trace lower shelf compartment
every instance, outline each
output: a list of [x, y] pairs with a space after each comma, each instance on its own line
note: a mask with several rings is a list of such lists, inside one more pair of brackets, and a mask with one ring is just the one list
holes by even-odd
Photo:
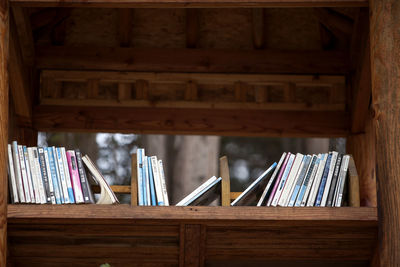
[[58, 206], [8, 205], [8, 234], [10, 263], [16, 266], [58, 266], [98, 266], [103, 263], [108, 263], [112, 266], [255, 266], [270, 264], [274, 266], [320, 266], [323, 261], [325, 266], [367, 266], [372, 257], [377, 238], [377, 209], [364, 207], [358, 208], [284, 208], [250, 207], [131, 207], [127, 205], [108, 206], [94, 205]]

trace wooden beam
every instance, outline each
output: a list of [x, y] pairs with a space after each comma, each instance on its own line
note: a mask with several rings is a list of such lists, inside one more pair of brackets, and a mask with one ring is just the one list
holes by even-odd
[[379, 230], [380, 266], [400, 266], [400, 260], [400, 166], [400, 144], [399, 140], [400, 128], [400, 61], [400, 0], [370, 0], [371, 67], [372, 89], [372, 99], [374, 114], [376, 136], [377, 174]]
[[334, 35], [321, 23], [319, 23], [319, 28], [321, 41], [321, 45], [323, 50], [334, 50], [336, 41]]
[[328, 74], [345, 74], [350, 70], [348, 57], [347, 53], [332, 51], [282, 51], [260, 50], [231, 50], [197, 49], [117, 48], [75, 47], [56, 47], [36, 47], [36, 58], [37, 68], [42, 69], [98, 70], [133, 71], [189, 72], [249, 73]]
[[323, 111], [318, 112], [296, 111], [235, 110], [190, 109], [168, 108], [126, 108], [92, 107], [48, 106], [37, 106], [34, 111], [34, 126], [41, 131], [76, 131], [97, 132], [101, 131], [112, 132], [158, 133], [171, 134], [204, 134], [250, 136], [310, 136], [332, 136], [346, 136], [348, 132], [349, 118], [347, 112]]
[[206, 231], [206, 226], [198, 224], [181, 224], [180, 236], [181, 234], [180, 243], [181, 249], [180, 262], [179, 266], [184, 267], [188, 266], [193, 267], [200, 267], [204, 266], [205, 245]]
[[264, 9], [260, 8], [256, 8], [258, 9], [252, 9], [252, 30], [253, 42], [254, 48], [259, 49], [260, 49], [264, 48], [265, 44], [265, 25], [264, 27], [265, 21], [265, 14]]
[[182, 0], [110, 0], [29, 0], [10, 0], [11, 4], [15, 6], [38, 7], [91, 7], [114, 8], [196, 8], [227, 7], [245, 7], [250, 8], [265, 7], [353, 7], [368, 6], [368, 0], [249, 0]]
[[29, 17], [27, 13], [27, 9], [20, 7], [13, 7], [12, 9], [13, 19], [15, 22], [16, 27], [15, 27], [17, 31], [21, 49], [23, 63], [29, 66], [33, 66], [34, 63], [35, 53], [33, 34]]
[[118, 12], [118, 39], [121, 47], [129, 47], [131, 44], [132, 35], [133, 23], [133, 9], [119, 9]]
[[333, 10], [326, 8], [315, 8], [314, 13], [317, 19], [337, 38], [344, 44], [348, 44], [350, 37], [353, 32], [353, 21], [347, 17]]
[[7, 160], [8, 128], [9, 98], [8, 68], [9, 40], [9, 8], [7, 0], [1, 0], [0, 3], [0, 266], [6, 266], [7, 256], [7, 211], [8, 191]]
[[199, 37], [199, 13], [197, 9], [186, 9], [186, 48], [196, 48], [197, 46], [198, 41]]

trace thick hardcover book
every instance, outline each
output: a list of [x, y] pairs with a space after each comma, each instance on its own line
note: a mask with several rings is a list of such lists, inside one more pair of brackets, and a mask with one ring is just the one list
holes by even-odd
[[83, 165], [81, 152], [79, 151], [81, 150], [77, 149], [75, 151], [78, 169], [79, 174], [80, 178], [81, 186], [84, 198], [84, 202], [87, 203], [94, 203], [94, 197], [87, 178], [85, 170]]
[[265, 171], [249, 186], [245, 189], [245, 191], [240, 194], [231, 204], [231, 206], [242, 205], [254, 204], [251, 201], [251, 195], [256, 194], [259, 188], [260, 189], [265, 188], [264, 187], [266, 183], [263, 183], [263, 181], [268, 181], [267, 177], [272, 174], [277, 165], [277, 163], [275, 162]]
[[188, 195], [176, 204], [176, 206], [187, 206], [189, 201], [202, 191], [202, 190], [206, 188], [211, 184], [217, 179], [214, 175], [213, 177], [209, 178], [208, 180], [198, 187]]
[[163, 165], [162, 160], [158, 160], [158, 164], [160, 176], [161, 183], [163, 194], [164, 205], [167, 206], [169, 206], [169, 202], [167, 190], [166, 184], [166, 180]]
[[300, 206], [302, 201], [305, 196], [305, 193], [309, 184], [309, 182], [312, 176], [315, 175], [316, 169], [315, 162], [316, 164], [317, 156], [315, 155], [312, 156], [311, 162], [307, 171], [307, 173], [304, 180], [302, 184], [298, 195], [295, 204], [295, 206], [298, 207]]
[[159, 168], [158, 161], [156, 156], [152, 156], [151, 159], [151, 164], [153, 175], [154, 180], [155, 188], [157, 203], [158, 206], [164, 206], [163, 192], [161, 182], [161, 180]]
[[209, 185], [197, 194], [191, 199], [187, 202], [185, 206], [192, 205], [192, 206], [199, 205], [208, 205], [210, 204], [221, 195], [221, 182], [222, 178], [220, 177], [219, 177]]
[[280, 171], [279, 172], [278, 176], [271, 193], [268, 199], [267, 206], [269, 206], [271, 205], [275, 195], [278, 188], [283, 175], [286, 169], [287, 163], [290, 157], [291, 153], [289, 152], [288, 152], [285, 157], [285, 159], [282, 166]]
[[303, 158], [302, 166], [296, 181], [291, 197], [290, 195], [290, 200], [288, 204], [289, 207], [293, 207], [295, 203], [297, 196], [299, 192], [309, 166], [311, 160], [311, 156], [309, 155], [308, 155]]
[[39, 147], [38, 150], [39, 161], [40, 165], [40, 169], [44, 187], [46, 195], [46, 203], [53, 203], [53, 198], [54, 200], [54, 204], [55, 202], [54, 194], [50, 188], [49, 178], [49, 174], [47, 171], [47, 162], [46, 162], [44, 149], [43, 147]]
[[329, 153], [324, 169], [323, 174], [316, 198], [315, 202], [315, 206], [321, 206], [321, 203], [325, 187], [327, 178], [329, 173], [329, 169], [331, 164], [332, 153]]
[[64, 147], [59, 148], [61, 149], [62, 161], [64, 169], [64, 173], [67, 185], [67, 189], [70, 203], [75, 203], [75, 198], [74, 196], [72, 183], [67, 160], [66, 151]]
[[53, 153], [55, 152], [57, 164], [61, 182], [64, 200], [65, 203], [67, 204], [71, 203], [69, 196], [66, 178], [66, 174], [65, 174], [67, 170], [64, 169], [64, 165], [63, 160], [61, 149], [62, 148], [58, 147], [54, 149], [53, 148]]
[[339, 154], [335, 165], [334, 173], [332, 179], [331, 184], [328, 195], [326, 205], [327, 206], [329, 207], [334, 206], [333, 200], [335, 191], [337, 186], [338, 176], [339, 178], [340, 168], [341, 164], [343, 155], [341, 154]]
[[12, 193], [11, 196], [12, 203], [19, 203], [19, 201], [17, 185], [15, 173], [13, 158], [12, 153], [12, 148], [11, 144], [8, 144], [8, 164], [9, 180], [10, 192]]
[[312, 187], [310, 193], [310, 195], [307, 201], [307, 207], [314, 206], [321, 181], [323, 173], [325, 166], [327, 160], [328, 154], [323, 154], [321, 155], [321, 159]]
[[291, 195], [290, 195], [293, 190], [296, 178], [298, 175], [300, 171], [300, 167], [304, 157], [304, 155], [297, 153], [291, 169], [289, 173], [288, 177], [280, 198], [278, 202], [278, 205], [283, 207], [287, 206], [290, 199], [289, 199]]
[[257, 206], [261, 206], [266, 205], [266, 202], [272, 190], [274, 183], [275, 182], [282, 165], [286, 156], [286, 153], [283, 153], [279, 161], [277, 166], [274, 171], [274, 172], [271, 177], [260, 198], [257, 204]]
[[38, 149], [37, 147], [33, 147], [32, 150], [34, 161], [36, 172], [38, 180], [37, 181], [39, 186], [40, 198], [40, 203], [42, 204], [46, 204], [47, 202], [47, 198], [46, 191], [42, 175], [39, 156]]
[[321, 202], [321, 206], [324, 207], [326, 206], [326, 202], [328, 197], [328, 195], [334, 172], [338, 154], [338, 152], [333, 151], [331, 160], [329, 172], [325, 187], [323, 195]]
[[271, 205], [273, 206], [277, 206], [279, 200], [282, 192], [286, 183], [287, 177], [288, 177], [294, 161], [295, 159], [295, 155], [293, 154], [291, 154], [289, 159], [284, 173], [280, 182], [279, 187], [278, 187]]
[[53, 155], [53, 150], [50, 146], [46, 149], [48, 150], [49, 164], [50, 168], [50, 172], [54, 188], [54, 191], [56, 200], [56, 204], [63, 204], [64, 202], [60, 185], [60, 181], [58, 177], [56, 168], [54, 154]]
[[151, 157], [147, 157], [148, 161], [148, 166], [149, 180], [150, 186], [151, 204], [153, 206], [157, 206], [156, 196], [155, 187], [153, 172], [152, 167]]
[[18, 145], [18, 150], [19, 160], [21, 168], [22, 178], [25, 196], [26, 203], [32, 203], [32, 200], [30, 192], [30, 188], [27, 175], [25, 163], [25, 159], [23, 149], [24, 148], [20, 145]]
[[21, 203], [26, 203], [25, 193], [24, 188], [23, 180], [21, 171], [21, 167], [19, 159], [19, 156], [18, 145], [16, 141], [13, 141], [12, 144], [13, 159], [15, 170], [15, 174], [17, 186], [18, 187], [19, 199]]
[[33, 187], [35, 198], [35, 202], [36, 204], [40, 204], [41, 202], [41, 197], [40, 193], [38, 180], [34, 158], [33, 151], [33, 147], [30, 147], [26, 149], [26, 155], [27, 161], [29, 165]]
[[143, 188], [144, 190], [143, 179], [143, 167], [142, 150], [143, 149], [139, 148], [137, 150], [137, 174], [138, 198], [138, 202], [139, 206], [143, 206], [145, 203], [144, 199], [144, 195]]
[[315, 166], [314, 166], [312, 175], [311, 176], [307, 186], [306, 187], [305, 193], [301, 202], [300, 205], [302, 207], [306, 206], [307, 201], [310, 195], [311, 189], [317, 173], [319, 166], [321, 162], [321, 154], [319, 154], [316, 158]]
[[31, 203], [36, 203], [36, 197], [34, 188], [34, 184], [32, 175], [31, 170], [27, 148], [26, 146], [23, 146], [23, 153], [25, 164], [25, 169], [26, 171], [29, 188], [29, 190], [31, 198]]
[[71, 176], [72, 186], [74, 190], [75, 202], [78, 203], [84, 203], [83, 193], [82, 190], [80, 180], [79, 173], [77, 165], [75, 151], [73, 150], [68, 150], [66, 153], [69, 171]]
[[335, 207], [340, 207], [342, 204], [343, 197], [345, 184], [346, 180], [350, 157], [349, 155], [344, 155], [346, 156], [343, 156], [341, 169], [339, 179], [337, 188], [338, 188], [336, 195], [335, 201], [334, 203]]

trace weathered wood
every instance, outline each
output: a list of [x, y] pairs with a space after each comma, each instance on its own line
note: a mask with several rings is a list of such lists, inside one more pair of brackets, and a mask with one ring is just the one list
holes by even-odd
[[36, 128], [41, 131], [76, 131], [97, 132], [101, 131], [114, 132], [156, 133], [187, 134], [205, 134], [251, 136], [304, 136], [331, 136], [346, 136], [349, 128], [349, 120], [347, 112], [331, 111], [310, 112], [306, 111], [276, 111], [254, 110], [185, 109], [185, 113], [180, 108], [127, 108], [54, 106], [39, 106], [34, 109], [33, 121]]
[[264, 13], [264, 9], [260, 8], [256, 9], [252, 9], [252, 30], [253, 42], [254, 48], [259, 49], [260, 49], [264, 48], [265, 44], [265, 29], [264, 25], [265, 21]]
[[132, 37], [133, 22], [133, 18], [134, 10], [132, 9], [119, 9], [118, 12], [118, 36], [119, 42], [121, 47], [129, 47], [131, 43]]
[[199, 37], [199, 17], [198, 10], [196, 9], [186, 9], [186, 47], [189, 48], [196, 48]]
[[137, 206], [138, 204], [138, 179], [137, 172], [138, 168], [137, 163], [137, 154], [135, 153], [133, 154], [131, 154], [131, 186], [130, 190], [131, 196], [131, 206]]
[[221, 206], [230, 206], [231, 201], [230, 182], [228, 159], [225, 155], [219, 159], [220, 177], [222, 177], [221, 186]]
[[206, 232], [205, 226], [197, 224], [188, 224], [180, 226], [184, 229], [180, 231], [182, 236], [183, 233], [183, 239], [181, 238], [183, 242], [179, 245], [183, 247], [183, 255], [180, 256], [183, 257], [183, 263], [182, 260], [180, 266], [188, 266], [199, 267], [204, 266], [205, 236], [205, 230]]
[[12, 9], [13, 19], [15, 22], [16, 27], [15, 28], [18, 34], [17, 40], [18, 38], [21, 46], [18, 45], [16, 49], [21, 48], [22, 60], [23, 63], [29, 66], [33, 66], [34, 63], [35, 53], [33, 34], [29, 17], [28, 12], [26, 8], [18, 7], [13, 7]]
[[238, 73], [242, 73], [317, 74], [346, 74], [350, 69], [347, 53], [333, 51], [282, 51], [260, 50], [242, 50], [196, 49], [143, 48], [117, 48], [75, 47], [36, 47], [36, 66], [40, 69], [98, 70], [131, 71], [189, 72]]
[[39, 7], [98, 7], [121, 8], [142, 8], [146, 7], [161, 8], [168, 8], [177, 7], [181, 8], [194, 7], [200, 7], [204, 8], [209, 7], [247, 7], [251, 8], [260, 7], [349, 7], [368, 6], [368, 0], [253, 0], [249, 1], [237, 0], [201, 0], [170, 0], [166, 1], [162, 0], [132, 0], [128, 1], [118, 0], [88, 0], [90, 1], [75, 0], [12, 0], [11, 3], [16, 6]]
[[400, 266], [400, 200], [399, 196], [400, 188], [400, 144], [399, 140], [400, 132], [400, 92], [399, 88], [400, 84], [400, 34], [399, 30], [400, 26], [400, 2], [395, 0], [370, 0], [370, 7], [371, 64], [372, 92], [372, 97], [376, 135], [377, 175], [377, 180], [379, 211], [379, 253], [381, 266]]
[[6, 266], [7, 254], [7, 209], [8, 193], [7, 158], [8, 130], [9, 98], [8, 64], [9, 50], [9, 8], [7, 0], [1, 0], [0, 3], [0, 266]]
[[360, 207], [360, 185], [359, 178], [355, 164], [353, 157], [350, 157], [348, 169], [348, 174], [349, 196], [349, 206], [354, 207]]

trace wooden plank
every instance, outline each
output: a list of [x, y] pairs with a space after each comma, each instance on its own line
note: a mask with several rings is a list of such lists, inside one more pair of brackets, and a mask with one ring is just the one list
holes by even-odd
[[400, 58], [400, 17], [398, 16], [400, 9], [400, 2], [395, 0], [370, 0], [371, 65], [372, 91], [372, 98], [374, 114], [374, 120], [376, 135], [377, 186], [378, 190], [379, 216], [379, 253], [381, 266], [393, 266], [400, 265], [400, 217], [400, 200], [399, 196], [400, 188], [400, 153], [400, 144], [399, 140], [400, 132], [400, 92], [399, 88], [400, 84], [400, 68], [399, 64]]
[[87, 94], [87, 98], [90, 99], [95, 99], [99, 97], [99, 80], [95, 79], [91, 79], [88, 81]]
[[120, 8], [150, 8], [187, 8], [191, 7], [195, 8], [224, 7], [246, 7], [250, 8], [263, 7], [349, 7], [368, 6], [368, 0], [250, 0], [217, 0], [164, 0], [131, 0], [127, 1], [121, 0], [58, 0], [11, 0], [11, 4], [15, 6], [40, 7], [87, 7]]
[[195, 82], [191, 81], [190, 80], [187, 84], [185, 91], [184, 99], [187, 101], [196, 101], [198, 98], [198, 91], [197, 84]]
[[264, 9], [260, 8], [256, 8], [258, 9], [252, 9], [252, 28], [253, 44], [254, 48], [259, 49], [260, 49], [264, 48], [265, 44], [265, 25], [264, 27], [265, 19], [264, 14]]
[[36, 48], [36, 66], [40, 69], [98, 70], [131, 71], [190, 72], [237, 73], [319, 74], [345, 74], [350, 70], [347, 53], [332, 51], [285, 51], [263, 50], [235, 50], [201, 49], [142, 48], [70, 47], [40, 46]]
[[117, 108], [103, 107], [99, 108], [93, 107], [51, 106], [39, 106], [34, 109], [33, 119], [36, 129], [42, 131], [74, 131], [97, 132], [101, 131], [112, 132], [182, 134], [204, 134], [250, 136], [300, 136], [316, 136], [327, 136], [331, 137], [338, 136], [346, 136], [348, 132], [349, 120], [347, 113], [338, 111], [322, 111], [318, 112], [306, 111], [277, 111], [255, 110], [185, 109], [185, 113], [180, 108]]
[[186, 9], [186, 48], [196, 48], [199, 37], [199, 14], [197, 9]]
[[183, 243], [181, 246], [183, 245], [183, 266], [200, 267], [204, 266], [205, 236], [205, 227], [201, 225], [197, 224], [188, 224], [181, 226], [184, 228], [181, 234], [184, 234]]
[[[110, 185], [111, 188], [114, 193], [123, 194], [131, 194], [131, 186], [129, 185]], [[100, 193], [100, 187], [98, 186], [92, 186], [92, 189], [93, 193]]]
[[314, 8], [314, 13], [317, 19], [332, 33], [339, 39], [344, 43], [348, 43], [350, 37], [353, 32], [353, 21], [347, 17], [340, 14], [330, 9], [326, 8]]
[[238, 196], [239, 198], [239, 195], [243, 192], [231, 192], [230, 195], [230, 199], [233, 200], [235, 200]]
[[128, 100], [130, 100], [132, 96], [132, 85], [128, 83], [119, 83], [118, 86], [118, 101], [120, 102]]
[[231, 195], [230, 188], [230, 179], [229, 170], [228, 159], [225, 155], [219, 159], [220, 177], [222, 177], [221, 186], [221, 206], [230, 206], [231, 200], [230, 193]]
[[131, 186], [130, 190], [131, 196], [131, 206], [137, 206], [138, 204], [138, 178], [137, 174], [138, 170], [137, 161], [137, 154], [135, 153], [133, 154], [131, 154]]
[[0, 1], [0, 163], [1, 161], [0, 168], [0, 266], [6, 266], [7, 258], [7, 211], [8, 191], [7, 160], [8, 128], [9, 120], [8, 122], [9, 106], [9, 92], [8, 69], [9, 47], [9, 13], [8, 0]]
[[349, 189], [349, 206], [354, 207], [360, 207], [360, 195], [359, 178], [353, 157], [351, 155], [348, 168]]
[[121, 47], [129, 47], [131, 43], [133, 26], [133, 18], [134, 10], [132, 9], [119, 9], [118, 12], [118, 39]]
[[18, 45], [17, 47], [21, 47], [22, 62], [28, 66], [33, 66], [34, 63], [35, 53], [33, 34], [29, 17], [27, 8], [17, 7], [12, 7], [13, 20], [15, 21], [16, 29], [21, 46]]

